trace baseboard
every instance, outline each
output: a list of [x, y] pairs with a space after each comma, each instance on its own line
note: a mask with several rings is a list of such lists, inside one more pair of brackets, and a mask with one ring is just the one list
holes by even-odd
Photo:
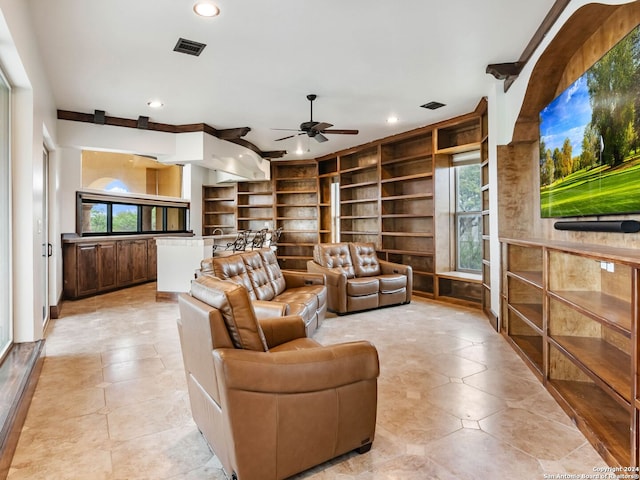
[[44, 348], [45, 340], [34, 342], [15, 344], [0, 366], [0, 480], [5, 480], [8, 474], [11, 463], [41, 370], [44, 359]]
[[162, 302], [177, 303], [179, 294], [178, 292], [156, 292], [156, 302]]
[[58, 296], [56, 304], [50, 306], [50, 319], [57, 319], [60, 317], [62, 308], [62, 298], [63, 292], [61, 291]]
[[61, 310], [61, 306], [62, 305], [59, 304], [55, 305], [51, 305], [49, 314], [50, 312], [49, 318], [52, 319], [58, 319], [60, 315]]

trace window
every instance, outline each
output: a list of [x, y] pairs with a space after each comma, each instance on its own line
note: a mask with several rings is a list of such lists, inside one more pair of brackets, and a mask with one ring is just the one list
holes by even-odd
[[77, 192], [77, 232], [82, 236], [137, 234], [163, 232], [187, 233], [189, 226], [189, 203], [185, 201], [176, 201], [148, 198], [133, 198], [127, 195], [111, 195], [89, 192]]
[[129, 204], [120, 204], [114, 203], [112, 206], [112, 220], [111, 224], [113, 233], [127, 233], [138, 232], [138, 206]]
[[12, 299], [11, 284], [11, 244], [10, 240], [11, 224], [11, 194], [10, 141], [10, 87], [0, 71], [0, 360], [5, 356], [13, 342], [12, 316], [11, 311]]
[[454, 156], [453, 161], [455, 188], [455, 224], [456, 270], [461, 272], [480, 273], [482, 269], [482, 244], [481, 189], [481, 169], [479, 161], [479, 152], [472, 152], [472, 154], [466, 154], [458, 156]]

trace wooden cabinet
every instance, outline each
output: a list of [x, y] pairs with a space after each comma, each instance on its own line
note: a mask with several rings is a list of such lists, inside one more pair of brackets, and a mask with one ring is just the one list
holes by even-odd
[[130, 284], [139, 283], [147, 280], [147, 240], [121, 240], [117, 242], [117, 279], [118, 285], [123, 286]]
[[97, 244], [90, 244], [88, 245], [81, 245], [75, 246], [70, 254], [74, 256], [74, 260], [77, 264], [85, 267], [78, 271], [77, 277], [73, 279], [75, 281], [69, 286], [77, 291], [78, 296], [94, 294], [98, 291], [98, 249]]
[[237, 231], [236, 218], [236, 207], [237, 203], [236, 194], [236, 184], [224, 184], [226, 185], [203, 186], [203, 218], [202, 227], [204, 236], [212, 235], [215, 230], [221, 229], [225, 234]]
[[116, 265], [117, 251], [116, 242], [100, 242], [97, 246], [97, 267], [98, 291], [105, 291], [115, 288], [117, 284]]
[[63, 253], [64, 270], [63, 287], [65, 295], [71, 298], [93, 295], [97, 293], [115, 288], [116, 282], [116, 242], [90, 242], [82, 244], [65, 245]]
[[306, 262], [313, 257], [313, 246], [319, 242], [318, 203], [318, 187], [317, 183], [318, 171], [317, 163], [314, 159], [306, 161], [272, 161], [272, 173], [276, 202], [275, 228], [282, 228], [282, 234], [278, 243], [277, 256], [282, 269], [306, 270]]
[[157, 247], [155, 239], [151, 238], [152, 239], [147, 239], [147, 280], [157, 280]]
[[156, 250], [154, 238], [133, 238], [109, 240], [86, 238], [75, 238], [71, 241], [63, 239], [63, 291], [65, 298], [70, 299], [85, 297], [148, 281], [156, 280]]
[[638, 460], [637, 429], [636, 421], [640, 403], [635, 379], [640, 371], [637, 362], [637, 331], [640, 296], [637, 288], [640, 271], [640, 254], [637, 250], [609, 248], [598, 246], [502, 239], [505, 261], [503, 296], [505, 319], [504, 332], [512, 345], [542, 381], [608, 463], [623, 466], [635, 465]]

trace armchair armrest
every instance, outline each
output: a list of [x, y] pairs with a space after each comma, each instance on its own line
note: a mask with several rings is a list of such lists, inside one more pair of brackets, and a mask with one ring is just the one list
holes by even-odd
[[412, 297], [412, 286], [413, 282], [412, 267], [408, 265], [406, 265], [380, 260], [379, 261], [380, 266], [382, 274], [404, 274], [407, 278], [407, 288], [406, 286], [407, 293], [406, 302], [409, 303]]
[[262, 300], [252, 300], [252, 305], [253, 305], [256, 316], [259, 320], [262, 319], [278, 317], [283, 317], [289, 313], [289, 305], [283, 302]]
[[325, 277], [320, 273], [315, 273], [296, 271], [282, 270], [282, 272], [287, 288], [294, 288], [312, 285], [325, 285]]
[[298, 338], [302, 338], [306, 337], [306, 331], [304, 321], [299, 315], [290, 315], [274, 318], [270, 318], [258, 319], [260, 325], [262, 329], [269, 349]]
[[309, 273], [321, 274], [325, 276], [325, 281], [327, 286], [331, 285], [332, 286], [338, 287], [346, 285], [346, 275], [343, 273], [337, 272], [323, 266], [311, 260], [307, 262], [307, 269]]
[[263, 393], [298, 393], [313, 392], [335, 388], [360, 381], [374, 379], [379, 376], [379, 364], [377, 351], [373, 345], [365, 341], [359, 341], [323, 347], [286, 351], [273, 353], [231, 349], [217, 349], [213, 352], [218, 378], [224, 378], [227, 390], [236, 390]]
[[399, 264], [382, 260], [378, 260], [381, 270], [382, 274], [402, 274], [408, 276], [412, 275], [412, 267], [408, 265]]
[[332, 270], [321, 265], [312, 260], [307, 262], [307, 268], [308, 272], [319, 273], [324, 275], [327, 288], [328, 299], [327, 301], [329, 309], [340, 314], [347, 312], [347, 300], [346, 287], [347, 279], [346, 274]]

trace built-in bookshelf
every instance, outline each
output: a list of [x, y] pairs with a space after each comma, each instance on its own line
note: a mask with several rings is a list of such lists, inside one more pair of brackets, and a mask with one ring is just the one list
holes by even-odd
[[640, 276], [640, 255], [637, 250], [557, 242], [501, 239], [505, 261], [503, 275], [503, 310], [506, 314], [503, 324], [503, 332], [514, 348], [537, 375], [606, 461], [613, 465], [630, 466], [637, 461], [637, 410], [640, 405], [635, 379], [638, 372], [637, 336], [639, 293], [637, 287]]
[[370, 242], [379, 245], [380, 224], [379, 211], [380, 200], [379, 195], [379, 175], [378, 146], [374, 146], [339, 156], [340, 214], [340, 240], [347, 242]]
[[318, 193], [319, 197], [318, 201], [319, 241], [322, 243], [329, 243], [334, 242], [337, 237], [338, 226], [333, 214], [335, 207], [332, 203], [332, 190], [335, 190], [334, 185], [339, 185], [338, 166], [338, 158], [334, 156], [318, 162]]
[[203, 235], [207, 236], [212, 235], [214, 231], [222, 230], [224, 234], [235, 232], [237, 228], [236, 217], [237, 212], [236, 207], [237, 203], [236, 188], [236, 184], [225, 184], [223, 185], [207, 185], [203, 186], [203, 221], [202, 223]]
[[492, 319], [496, 328], [498, 327], [497, 314], [492, 310], [491, 295], [491, 263], [490, 246], [491, 242], [490, 213], [490, 194], [491, 184], [489, 176], [489, 171], [488, 120], [488, 115], [486, 101], [480, 110], [480, 128], [481, 136], [480, 140], [481, 172], [481, 191], [482, 213], [482, 307], [487, 316]]
[[273, 193], [271, 181], [258, 181], [256, 182], [239, 182], [237, 186], [237, 226], [238, 230], [250, 230], [255, 232], [265, 228], [270, 229], [272, 228], [274, 213]]
[[318, 203], [318, 163], [314, 160], [306, 161], [272, 161], [272, 175], [276, 205], [275, 228], [282, 228], [282, 235], [278, 243], [277, 255], [281, 267], [285, 269], [306, 270], [306, 262], [313, 257], [313, 247], [319, 240]]
[[432, 135], [428, 132], [418, 135], [394, 140], [381, 145], [381, 177], [380, 181], [381, 201], [381, 250], [389, 261], [412, 265], [413, 269], [413, 286], [416, 293], [434, 295], [434, 218], [433, 146]]
[[[454, 155], [480, 151], [481, 173], [488, 179], [488, 158], [486, 106], [486, 99], [482, 99], [475, 112], [436, 126], [433, 131], [434, 141], [434, 164], [436, 171], [436, 212], [451, 212], [450, 199], [455, 198], [455, 192], [452, 188], [453, 182], [452, 159]], [[485, 246], [483, 243], [483, 258], [481, 270], [478, 274], [471, 272], [461, 272], [456, 270], [455, 252], [448, 234], [437, 238], [435, 244], [436, 266], [434, 291], [437, 298], [446, 299], [467, 305], [482, 306], [488, 297], [490, 301], [490, 291], [484, 286], [490, 284], [490, 263], [484, 259]], [[449, 231], [455, 228], [450, 216], [437, 215], [436, 231]], [[486, 238], [486, 255], [489, 251], [489, 209], [482, 217], [480, 228], [483, 241]], [[486, 189], [486, 198], [488, 202], [488, 185], [481, 178], [481, 196]], [[487, 228], [486, 237], [484, 232], [485, 224]], [[489, 312], [490, 307], [484, 310]]]
[[[313, 246], [319, 242], [372, 242], [381, 259], [413, 266], [413, 290], [416, 295], [451, 300], [468, 305], [479, 306], [484, 303], [486, 311], [490, 310], [489, 196], [486, 104], [484, 100], [475, 112], [455, 119], [390, 137], [313, 160], [288, 161], [272, 160], [271, 180], [204, 187], [204, 235], [209, 234], [217, 227], [228, 233], [236, 230], [283, 229], [277, 252], [282, 269], [306, 270], [306, 262], [313, 257]], [[451, 154], [482, 148], [483, 247], [483, 276], [460, 275], [447, 270], [438, 271], [436, 239], [438, 231], [436, 197], [441, 196], [449, 203], [448, 181], [439, 186], [435, 174], [435, 156], [449, 169]], [[449, 238], [449, 225], [440, 228], [442, 238]]]

